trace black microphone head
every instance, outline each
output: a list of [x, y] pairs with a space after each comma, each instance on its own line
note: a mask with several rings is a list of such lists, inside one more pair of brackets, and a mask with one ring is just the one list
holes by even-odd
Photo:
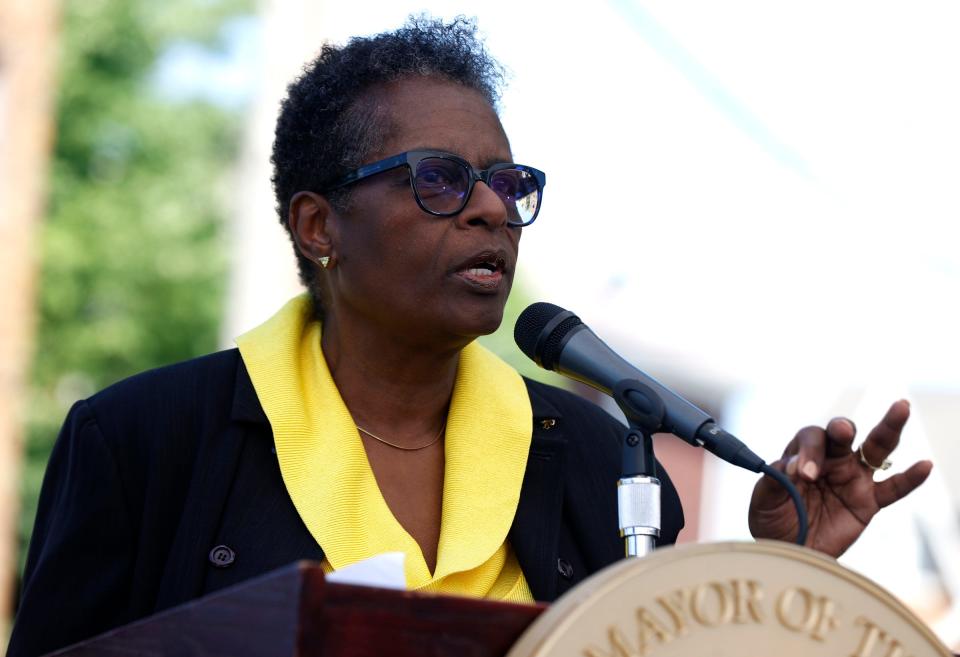
[[567, 335], [576, 327], [582, 325], [581, 320], [573, 313], [553, 304], [545, 302], [533, 303], [521, 313], [515, 325], [514, 338], [521, 351], [540, 366], [551, 370], [555, 367]]

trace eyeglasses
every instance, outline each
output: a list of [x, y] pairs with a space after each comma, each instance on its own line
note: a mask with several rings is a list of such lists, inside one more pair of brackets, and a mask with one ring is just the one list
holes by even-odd
[[507, 224], [516, 227], [529, 225], [535, 220], [539, 211], [546, 178], [545, 173], [532, 167], [511, 163], [498, 163], [483, 171], [478, 171], [462, 158], [445, 152], [424, 150], [406, 152], [363, 166], [348, 174], [326, 189], [323, 193], [335, 190], [388, 170], [404, 166], [409, 169], [411, 186], [417, 203], [422, 210], [435, 216], [448, 217], [458, 214], [467, 205], [476, 182], [482, 181], [501, 198], [508, 212]]

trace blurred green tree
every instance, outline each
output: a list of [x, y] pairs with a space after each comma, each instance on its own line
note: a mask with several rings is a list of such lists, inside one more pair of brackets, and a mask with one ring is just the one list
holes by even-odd
[[55, 151], [52, 160], [48, 213], [41, 237], [42, 258], [36, 343], [29, 408], [20, 529], [21, 555], [25, 552], [36, 510], [36, 502], [46, 461], [67, 408], [74, 401], [134, 372], [184, 359], [216, 349], [224, 295], [226, 263], [222, 228], [229, 204], [228, 180], [239, 139], [240, 111], [197, 99], [173, 100], [159, 93], [154, 83], [157, 61], [170, 47], [187, 42], [214, 50], [226, 48], [222, 28], [228, 20], [251, 12], [253, 0], [67, 0], [63, 5]]
[[552, 372], [540, 368], [520, 351], [514, 340], [514, 329], [517, 319], [524, 309], [534, 301], [522, 277], [518, 277], [515, 281], [504, 312], [503, 320], [500, 327], [495, 333], [480, 338], [479, 342], [503, 359], [524, 376], [562, 388], [573, 388], [570, 380]]

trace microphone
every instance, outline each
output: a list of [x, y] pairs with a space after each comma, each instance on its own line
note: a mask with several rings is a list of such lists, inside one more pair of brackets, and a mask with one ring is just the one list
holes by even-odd
[[[758, 473], [764, 469], [765, 462], [735, 437], [718, 426], [710, 415], [626, 361], [608, 346], [573, 313], [553, 304], [538, 301], [525, 309], [518, 318], [514, 333], [515, 341], [522, 352], [542, 367], [581, 382], [615, 398], [623, 396], [633, 408], [648, 409], [653, 402], [639, 390], [631, 390], [629, 385], [617, 385], [623, 382], [636, 381], [652, 390], [663, 401], [663, 425], [649, 429], [670, 432], [694, 446], [703, 447], [725, 461]], [[616, 399], [623, 406], [625, 402]]]

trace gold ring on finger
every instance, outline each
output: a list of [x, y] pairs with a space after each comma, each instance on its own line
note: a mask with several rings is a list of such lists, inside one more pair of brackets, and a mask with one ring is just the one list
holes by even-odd
[[884, 459], [880, 465], [876, 466], [867, 461], [863, 451], [863, 442], [858, 448], [859, 459], [862, 464], [875, 472], [888, 470], [892, 465], [892, 461], [888, 459]]

